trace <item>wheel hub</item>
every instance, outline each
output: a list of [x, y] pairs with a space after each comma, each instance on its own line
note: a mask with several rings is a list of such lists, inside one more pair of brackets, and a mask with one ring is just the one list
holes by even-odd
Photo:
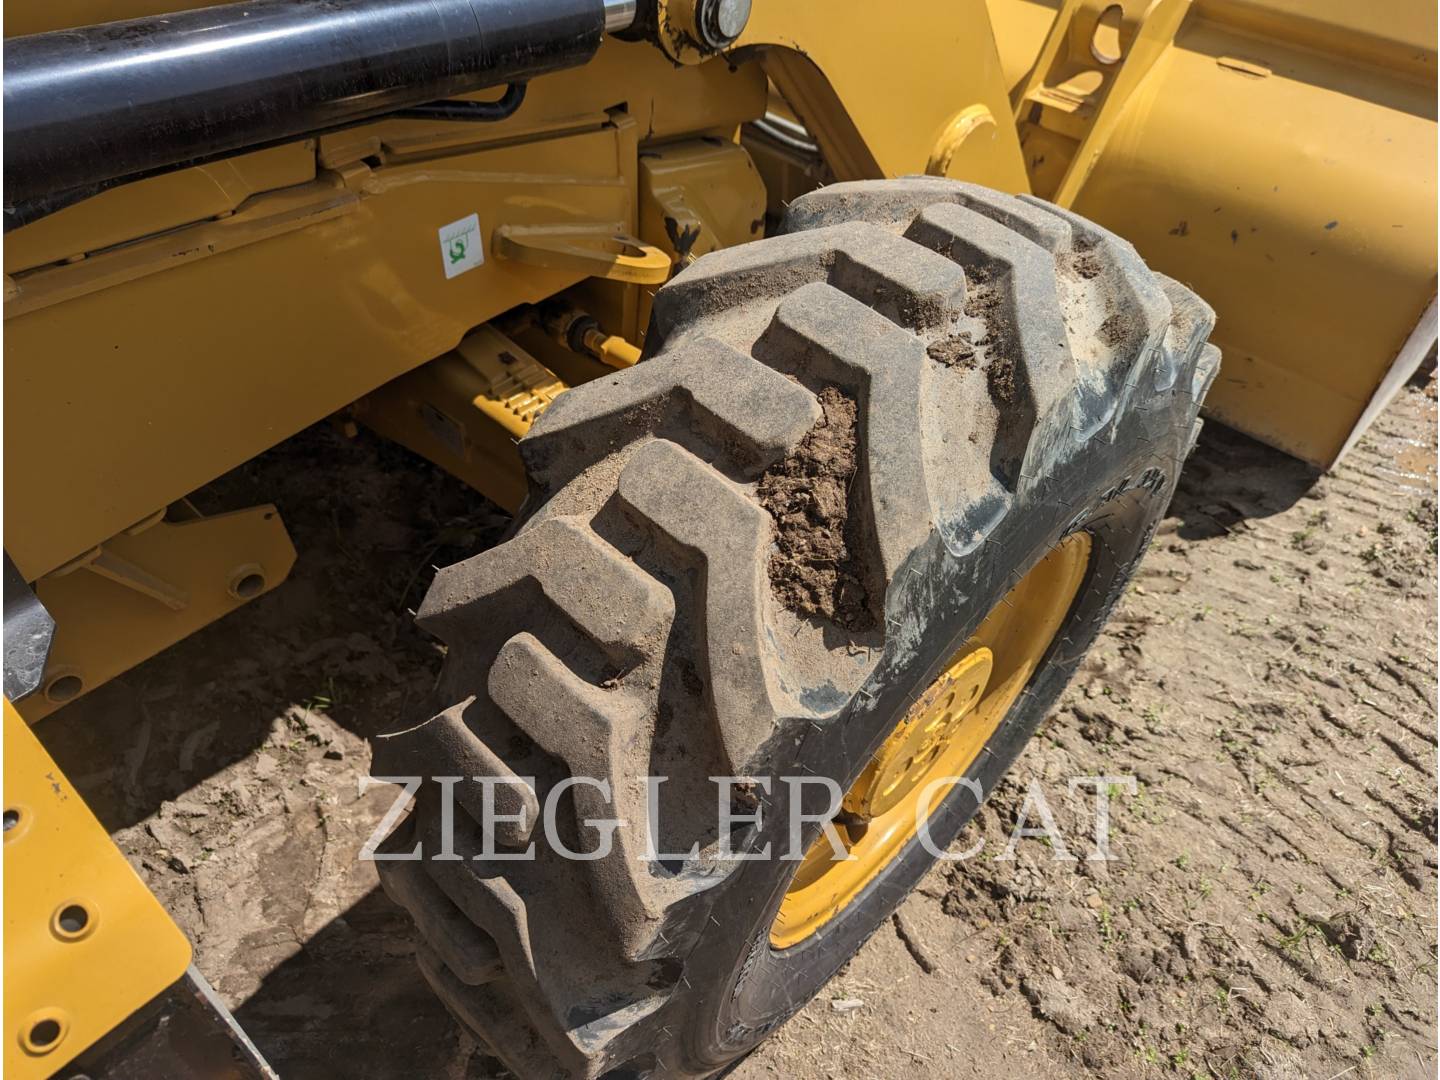
[[990, 649], [980, 646], [961, 656], [922, 695], [898, 725], [845, 798], [842, 808], [855, 818], [865, 821], [880, 817], [918, 794], [919, 785], [930, 775], [938, 758], [956, 743], [967, 715], [980, 699], [994, 667]]
[[956, 779], [967, 774], [1044, 658], [1077, 595], [1090, 562], [1091, 538], [1078, 532], [1065, 538], [1011, 589], [912, 704], [845, 795], [832, 826], [845, 852], [839, 856], [824, 832], [807, 851], [791, 881], [770, 932], [771, 946], [782, 950], [804, 941], [846, 908], [905, 848], [944, 800]]

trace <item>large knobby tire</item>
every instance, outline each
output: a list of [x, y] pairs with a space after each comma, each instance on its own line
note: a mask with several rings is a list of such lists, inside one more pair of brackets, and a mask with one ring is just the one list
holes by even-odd
[[[769, 937], [794, 861], [716, 862], [716, 776], [826, 775], [848, 788], [923, 687], [1023, 575], [1072, 533], [1088, 534], [1089, 565], [1048, 651], [968, 773], [988, 794], [1044, 718], [1142, 557], [1199, 428], [1197, 409], [1218, 367], [1211, 310], [1184, 287], [1148, 270], [1128, 243], [1053, 205], [958, 183], [921, 178], [833, 185], [796, 201], [779, 236], [705, 256], [658, 293], [645, 362], [561, 396], [519, 446], [533, 486], [526, 518], [508, 542], [439, 573], [418, 618], [448, 645], [434, 719], [380, 742], [377, 775], [535, 777], [535, 792], [496, 800], [524, 820], [494, 828], [502, 851], [538, 840], [534, 861], [481, 860], [478, 784], [455, 786], [455, 851], [441, 849], [442, 789], [429, 783], [384, 849], [393, 855], [423, 845], [424, 860], [380, 863], [385, 889], [415, 917], [421, 968], [452, 1011], [521, 1077], [704, 1076], [736, 1060], [814, 995], [898, 904], [934, 860], [913, 840], [840, 913], [797, 946], [776, 950]], [[624, 818], [608, 857], [574, 862], [551, 852], [532, 821], [550, 789], [569, 775], [608, 779], [613, 801], [591, 786], [573, 786], [558, 803], [565, 841], [578, 851], [596, 847], [587, 819]], [[789, 789], [779, 782], [738, 802], [736, 813], [760, 807], [766, 824], [734, 841], [748, 850], [786, 846]], [[645, 776], [665, 776], [659, 810], [660, 852], [703, 851], [697, 861], [645, 862]], [[969, 791], [957, 786], [930, 819], [935, 843], [948, 845], [977, 808]]]

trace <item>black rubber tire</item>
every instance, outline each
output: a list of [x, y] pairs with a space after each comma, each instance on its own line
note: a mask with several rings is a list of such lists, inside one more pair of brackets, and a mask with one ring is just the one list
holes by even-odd
[[[375, 770], [379, 775], [532, 776], [540, 800], [567, 774], [609, 778], [614, 808], [593, 788], [572, 787], [563, 803], [575, 848], [594, 847], [586, 817], [645, 821], [639, 776], [665, 776], [661, 851], [703, 846], [699, 861], [653, 870], [642, 861], [643, 832], [621, 828], [607, 858], [565, 861], [538, 842], [535, 861], [477, 861], [479, 829], [462, 815], [454, 859], [380, 863], [385, 889], [415, 916], [422, 969], [451, 1010], [520, 1077], [707, 1076], [733, 1062], [813, 996], [899, 903], [932, 861], [913, 843], [843, 913], [803, 944], [776, 952], [767, 935], [794, 862], [713, 863], [715, 776], [821, 774], [848, 787], [920, 688], [1018, 579], [1069, 532], [1092, 533], [1092, 560], [1079, 594], [1042, 665], [972, 771], [987, 793], [1029, 740], [1107, 616], [1146, 549], [1199, 427], [1198, 407], [1218, 367], [1211, 310], [1185, 288], [1148, 270], [1128, 243], [1048, 203], [947, 181], [920, 178], [834, 185], [796, 201], [779, 236], [705, 256], [658, 293], [645, 362], [564, 394], [520, 446], [533, 486], [523, 523], [510, 541], [439, 573], [418, 618], [448, 645], [435, 719], [380, 742]], [[777, 526], [759, 493], [816, 427], [844, 427], [854, 402], [856, 468], [839, 524], [847, 553], [834, 581], [815, 588], [770, 586], [779, 529], [822, 528], [811, 518]], [[439, 802], [428, 786], [386, 850], [437, 849]], [[977, 807], [958, 786], [933, 820], [936, 842], [950, 843]], [[756, 793], [768, 823], [747, 841], [785, 843], [786, 787]], [[496, 829], [500, 845], [524, 846], [539, 803], [526, 795], [507, 807], [526, 820]], [[459, 815], [478, 804], [458, 788]]]

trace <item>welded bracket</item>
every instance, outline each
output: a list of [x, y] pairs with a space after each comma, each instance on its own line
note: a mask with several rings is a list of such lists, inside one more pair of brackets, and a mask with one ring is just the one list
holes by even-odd
[[4, 1075], [15, 1080], [91, 1076], [117, 1080], [147, 1080], [164, 1075], [233, 1080], [276, 1080], [276, 1076], [198, 970], [192, 966], [189, 941], [140, 878], [8, 699], [4, 704]]
[[[271, 590], [288, 576], [296, 554], [275, 506], [266, 505], [214, 516], [201, 515], [183, 500], [166, 511], [157, 512], [37, 580], [33, 596], [54, 621], [53, 639], [32, 693], [12, 697], [27, 720], [32, 723], [239, 606]], [[7, 579], [6, 624], [6, 677], [9, 696], [11, 612]], [[33, 666], [22, 669], [17, 658], [17, 671], [35, 679]]]
[[1035, 192], [1063, 206], [1071, 206], [1118, 125], [1120, 114], [1173, 40], [1192, 0], [1064, 0], [1032, 70], [1015, 92], [1014, 115]]

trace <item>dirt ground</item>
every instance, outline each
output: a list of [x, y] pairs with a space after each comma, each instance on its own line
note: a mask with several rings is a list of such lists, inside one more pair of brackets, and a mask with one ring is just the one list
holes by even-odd
[[[1435, 387], [1405, 389], [1341, 469], [1327, 477], [1214, 424], [1206, 430], [1142, 571], [1056, 712], [959, 846], [987, 841], [979, 856], [937, 869], [825, 992], [732, 1074], [736, 1079], [983, 1076], [1249, 1078], [1434, 1077], [1436, 1068]], [[291, 582], [43, 723], [43, 740], [196, 945], [196, 960], [283, 1077], [501, 1077], [504, 1070], [458, 1031], [413, 967], [406, 917], [378, 891], [372, 866], [355, 855], [392, 797], [384, 787], [361, 793], [370, 735], [415, 718], [438, 667], [439, 651], [409, 620], [433, 571], [496, 540], [507, 523], [501, 513], [439, 472], [365, 435], [350, 441], [322, 425], [225, 478], [202, 497], [206, 511], [276, 501], [301, 553]], [[1074, 862], [1054, 861], [1058, 846], [1027, 837], [1012, 860], [998, 859], [1032, 780], [1053, 808]], [[1066, 794], [1071, 776], [1135, 777], [1134, 794], [1115, 782], [1111, 863], [1089, 861], [1093, 794]]]

